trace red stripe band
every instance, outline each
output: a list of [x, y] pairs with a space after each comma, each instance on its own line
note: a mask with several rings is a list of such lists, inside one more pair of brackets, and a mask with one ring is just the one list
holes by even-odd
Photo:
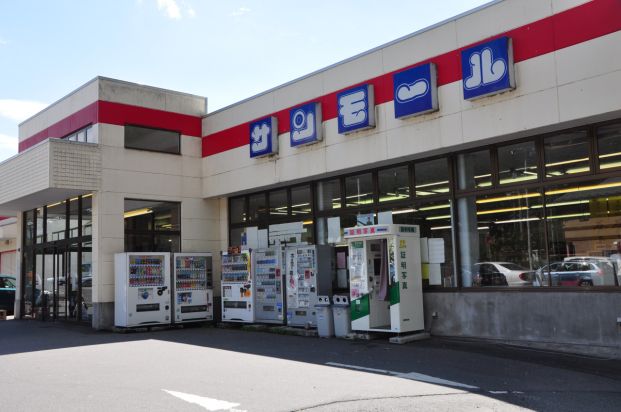
[[123, 126], [129, 124], [175, 131], [188, 136], [201, 137], [201, 117], [118, 103], [105, 101], [97, 101], [26, 139], [19, 143], [19, 153], [50, 137], [58, 138], [66, 136], [90, 124], [101, 123]]
[[[460, 54], [461, 50], [486, 41], [503, 36], [511, 37], [513, 41], [514, 61], [519, 62], [526, 60], [581, 43], [621, 30], [621, 0], [594, 0], [577, 7], [500, 34], [462, 48], [445, 53], [358, 84], [369, 83], [374, 85], [375, 104], [383, 104], [393, 100], [392, 76], [396, 72], [428, 62], [435, 62], [437, 69], [437, 85], [442, 86], [462, 79], [461, 73]], [[242, 124], [202, 137], [202, 156], [206, 157], [249, 144], [249, 121]], [[336, 94], [342, 89], [311, 100], [322, 103], [323, 122], [337, 117], [337, 109]], [[278, 134], [289, 133], [289, 108], [261, 117], [276, 116], [278, 120]], [[346, 88], [357, 85], [353, 84]]]

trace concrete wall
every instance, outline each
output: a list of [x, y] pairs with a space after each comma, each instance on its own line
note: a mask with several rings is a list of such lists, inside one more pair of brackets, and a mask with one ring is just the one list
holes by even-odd
[[[203, 161], [204, 176], [203, 189], [204, 197], [215, 197], [365, 168], [452, 151], [621, 116], [621, 56], [614, 52], [621, 41], [621, 31], [519, 62], [515, 66], [517, 90], [472, 101], [463, 100], [461, 80], [438, 87], [440, 111], [404, 120], [394, 118], [393, 101], [376, 106], [377, 128], [345, 136], [338, 134], [337, 119], [323, 121], [324, 142], [301, 148], [291, 148], [288, 133], [279, 135], [280, 154], [268, 158], [250, 159], [247, 145], [206, 157]], [[580, 3], [576, 1], [506, 0], [338, 65], [207, 116], [203, 122], [204, 135], [208, 135], [295, 105], [458, 48], [546, 17]]]
[[[582, 291], [557, 293], [553, 292], [519, 292], [485, 292], [458, 292], [452, 293], [428, 292], [424, 294], [425, 325], [432, 335], [465, 338], [482, 338], [506, 343], [580, 353], [621, 358], [621, 326], [616, 322], [621, 315], [621, 293]], [[433, 312], [437, 312], [437, 318], [433, 318]]]
[[[212, 252], [214, 256], [214, 267], [219, 269], [220, 233], [220, 204], [218, 200], [206, 200], [202, 198], [201, 138], [181, 135], [181, 155], [124, 149], [124, 126], [97, 124], [102, 155], [101, 190], [94, 195], [93, 256], [94, 279], [93, 292], [94, 312], [93, 327], [100, 329], [113, 326], [114, 296], [114, 253], [124, 252], [124, 202], [125, 198], [181, 202], [181, 248], [183, 252]], [[195, 115], [205, 111], [205, 100], [201, 98], [103, 79], [100, 83], [101, 100], [111, 101]], [[213, 274], [219, 286], [219, 271]]]

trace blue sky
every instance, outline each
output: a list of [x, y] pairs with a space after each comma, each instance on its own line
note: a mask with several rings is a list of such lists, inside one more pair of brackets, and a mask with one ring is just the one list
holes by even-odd
[[213, 111], [466, 11], [489, 2], [485, 0], [400, 1], [354, 0], [299, 2], [276, 1], [196, 0], [56, 0], [52, 1], [22, 0], [0, 0], [0, 162], [17, 152], [18, 123], [98, 75], [206, 96], [209, 100], [209, 111]]

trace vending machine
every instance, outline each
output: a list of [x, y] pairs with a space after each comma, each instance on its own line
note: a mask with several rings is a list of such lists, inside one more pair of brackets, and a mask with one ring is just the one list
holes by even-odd
[[241, 253], [223, 253], [221, 259], [221, 281], [222, 303], [222, 320], [226, 322], [245, 322], [250, 323], [254, 322], [254, 298], [252, 282], [251, 263], [251, 258], [250, 251], [241, 251]]
[[405, 225], [387, 224], [344, 229], [344, 236], [347, 241], [349, 250], [350, 300], [351, 309], [352, 329], [356, 331], [371, 331], [399, 333], [424, 330], [422, 284], [419, 227], [414, 225]]
[[273, 246], [272, 248], [252, 250], [252, 265], [254, 292], [255, 322], [284, 324], [286, 319], [285, 315], [284, 298], [284, 285], [283, 281], [284, 269], [284, 248], [280, 246]]
[[129, 327], [162, 324], [167, 324], [171, 323], [170, 264], [170, 253], [117, 253], [115, 257], [115, 326], [122, 327]]
[[212, 273], [212, 255], [209, 253], [175, 253], [173, 256], [173, 296], [174, 316], [173, 321], [177, 323], [206, 321], [213, 320], [213, 296]]
[[317, 295], [332, 295], [332, 282], [335, 277], [335, 263], [333, 247], [325, 245], [306, 245], [286, 248], [285, 262], [286, 266], [286, 290], [287, 324], [293, 326], [316, 327], [316, 315], [314, 307], [317, 301]]

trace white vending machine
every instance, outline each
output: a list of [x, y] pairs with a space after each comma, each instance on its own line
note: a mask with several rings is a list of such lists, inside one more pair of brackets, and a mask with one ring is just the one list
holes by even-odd
[[251, 263], [250, 251], [241, 251], [241, 253], [223, 253], [221, 257], [221, 276], [222, 310], [222, 320], [226, 322], [245, 322], [250, 323], [254, 322], [254, 298], [252, 282]]
[[274, 246], [270, 248], [252, 250], [252, 265], [254, 292], [255, 322], [284, 324], [286, 319], [285, 315], [284, 296], [284, 285], [283, 281], [284, 269], [284, 248], [280, 246]]
[[318, 294], [332, 296], [332, 282], [335, 277], [335, 265], [334, 248], [326, 245], [305, 245], [286, 248], [285, 262], [286, 266], [286, 290], [287, 324], [293, 326], [303, 326], [316, 327], [316, 317], [315, 306]]
[[115, 326], [122, 327], [130, 327], [163, 324], [171, 323], [170, 258], [170, 253], [117, 253], [115, 257]]
[[173, 296], [174, 316], [173, 321], [178, 323], [189, 322], [196, 322], [213, 320], [212, 257], [211, 253], [175, 253], [173, 256], [173, 288]]
[[420, 249], [419, 227], [414, 225], [387, 224], [344, 229], [344, 234], [348, 244], [349, 256], [350, 292], [352, 329], [356, 331], [371, 331], [399, 333], [424, 330], [422, 283], [422, 275]]

